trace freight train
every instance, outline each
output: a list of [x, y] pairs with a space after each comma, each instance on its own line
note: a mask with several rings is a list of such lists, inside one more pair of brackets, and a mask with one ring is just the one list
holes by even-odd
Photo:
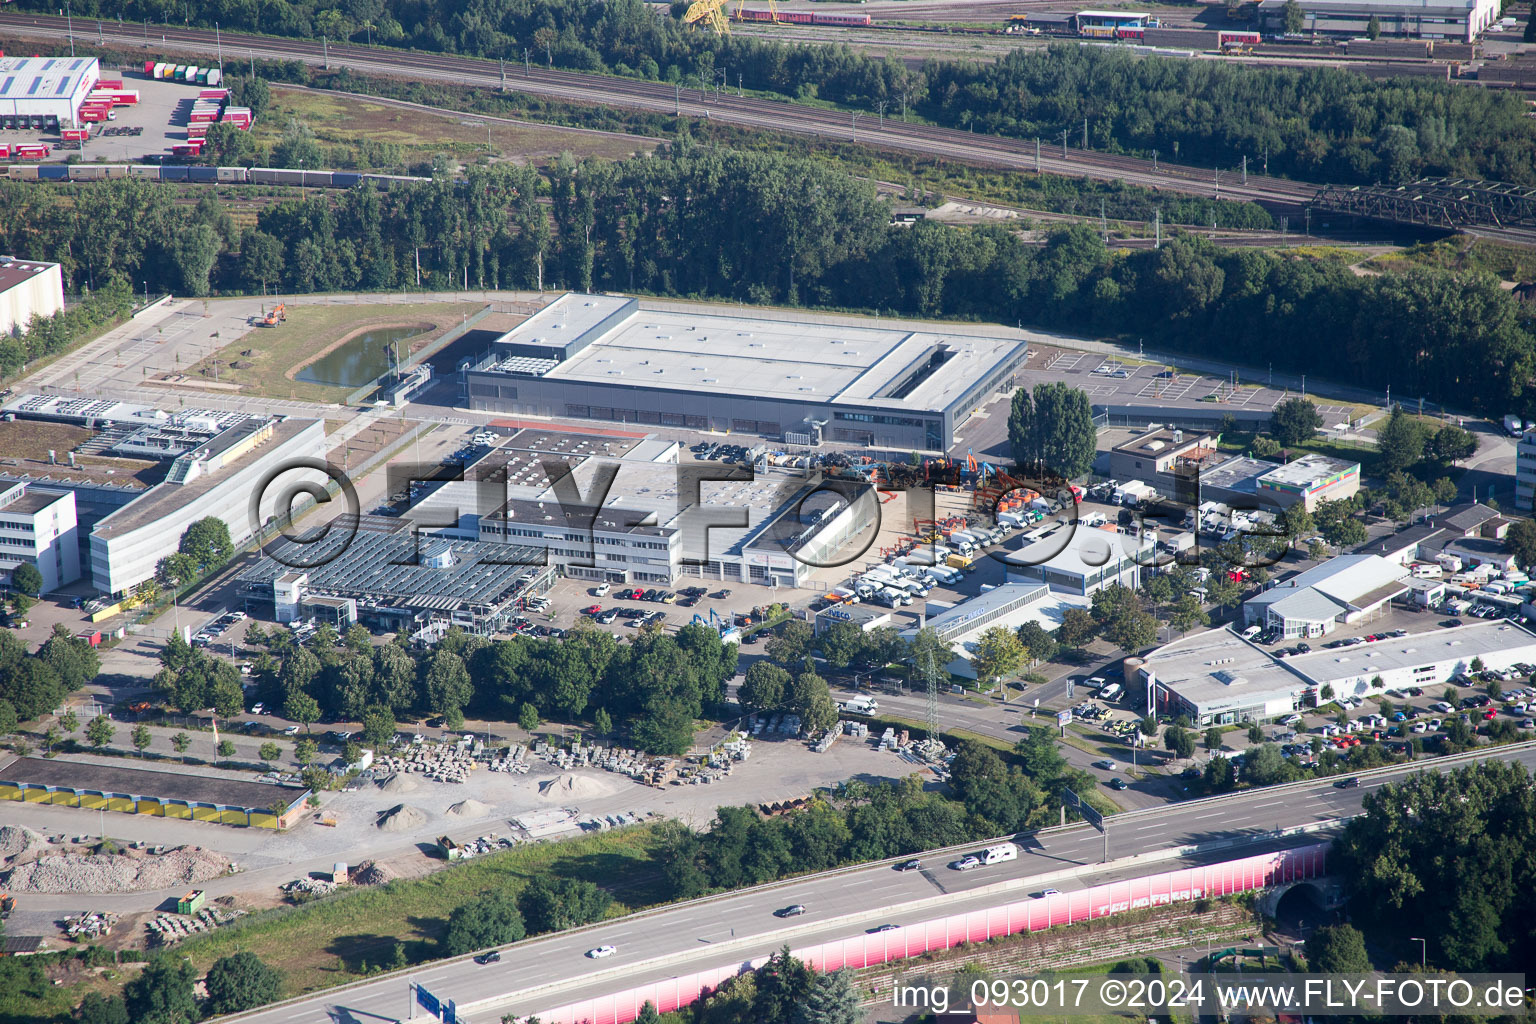
[[736, 12], [734, 16], [737, 20], [753, 22], [773, 22], [844, 27], [871, 27], [873, 18], [867, 14], [829, 14], [817, 12], [785, 11], [778, 12], [776, 20], [772, 12], [759, 10], [741, 9]]
[[367, 184], [384, 191], [419, 183], [429, 183], [431, 178], [352, 172], [264, 168], [193, 166], [172, 164], [160, 165], [114, 165], [82, 164], [15, 164], [0, 168], [0, 175], [14, 180], [43, 181], [92, 181], [123, 178], [157, 181], [226, 184], [266, 184], [300, 186], [315, 188], [352, 188]]

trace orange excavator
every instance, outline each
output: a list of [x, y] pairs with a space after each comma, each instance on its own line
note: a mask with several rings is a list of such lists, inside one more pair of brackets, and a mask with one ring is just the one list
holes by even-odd
[[286, 307], [284, 303], [277, 303], [259, 322], [260, 326], [271, 327], [275, 327], [280, 323], [286, 321]]

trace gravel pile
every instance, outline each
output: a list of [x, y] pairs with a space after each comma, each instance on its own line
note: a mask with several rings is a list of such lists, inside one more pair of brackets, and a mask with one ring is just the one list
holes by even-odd
[[9, 887], [18, 892], [105, 894], [123, 892], [164, 889], [198, 883], [224, 874], [230, 869], [230, 861], [221, 854], [195, 847], [181, 847], [155, 856], [141, 859], [126, 855], [66, 854], [47, 856], [13, 870], [8, 880]]
[[400, 772], [396, 772], [383, 782], [379, 784], [381, 790], [391, 793], [410, 793], [420, 789], [420, 783], [410, 776]]
[[392, 832], [410, 831], [420, 827], [428, 821], [428, 815], [421, 809], [410, 805], [400, 804], [382, 813], [377, 823], [377, 827], [385, 831]]
[[0, 827], [0, 859], [7, 860], [21, 855], [33, 849], [47, 845], [46, 837], [24, 826], [5, 825]]
[[352, 874], [352, 879], [355, 884], [362, 885], [381, 885], [393, 880], [397, 877], [395, 873], [385, 866], [371, 860], [361, 863]]
[[470, 798], [451, 805], [446, 812], [450, 816], [462, 818], [484, 818], [495, 812], [493, 807], [478, 800]]
[[612, 783], [605, 779], [567, 774], [539, 784], [539, 796], [549, 800], [560, 800], [603, 797], [612, 793], [617, 789]]

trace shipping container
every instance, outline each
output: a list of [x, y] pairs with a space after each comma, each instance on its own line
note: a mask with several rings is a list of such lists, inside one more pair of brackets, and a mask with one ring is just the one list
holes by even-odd
[[112, 89], [123, 89], [123, 80], [120, 78], [101, 78], [97, 84], [97, 88]]
[[216, 68], [210, 68], [206, 78], [206, 84], [212, 86], [216, 86], [222, 81], [222, 73], [220, 69]]
[[15, 151], [18, 158], [25, 159], [45, 158], [49, 155], [50, 151], [49, 146], [38, 144], [24, 144], [16, 147]]
[[43, 180], [67, 180], [69, 168], [63, 164], [49, 164], [38, 167], [38, 179]]
[[217, 168], [213, 167], [197, 166], [188, 168], [188, 181], [209, 183], [217, 181]]
[[228, 90], [224, 89], [204, 89], [199, 92], [198, 99], [201, 101], [205, 100], [217, 102], [222, 102], [228, 98]]
[[217, 180], [221, 182], [236, 182], [243, 183], [248, 181], [247, 169], [242, 167], [219, 167], [217, 170]]
[[143, 71], [144, 75], [151, 78], [155, 77], [155, 69], [157, 65], [157, 62], [151, 61], [145, 61]]
[[352, 187], [360, 184], [362, 177], [361, 173], [347, 172], [333, 172], [332, 177], [332, 184], [337, 187]]
[[161, 180], [168, 181], [183, 181], [187, 180], [187, 172], [188, 168], [184, 167], [167, 165], [159, 168], [159, 176]]
[[86, 141], [89, 137], [89, 128], [83, 127], [81, 128], [66, 128], [61, 131], [61, 136], [64, 141]]

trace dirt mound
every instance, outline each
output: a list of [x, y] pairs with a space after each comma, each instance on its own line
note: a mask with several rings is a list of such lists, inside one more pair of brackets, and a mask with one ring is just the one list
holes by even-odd
[[377, 823], [377, 827], [387, 832], [399, 832], [408, 831], [425, 825], [429, 819], [425, 811], [410, 805], [400, 804], [382, 813]]
[[32, 863], [16, 867], [7, 882], [12, 889], [25, 892], [102, 894], [163, 889], [201, 882], [221, 875], [229, 871], [230, 861], [221, 854], [196, 847], [183, 847], [154, 856], [140, 857], [123, 854], [66, 854], [46, 856]]
[[596, 798], [608, 795], [615, 791], [614, 784], [604, 779], [568, 774], [540, 783], [540, 796], [549, 800], [561, 800], [589, 798]]
[[410, 793], [420, 789], [420, 783], [405, 773], [396, 772], [383, 782], [379, 784], [383, 791], [393, 793]]
[[447, 809], [447, 815], [463, 818], [484, 818], [495, 812], [493, 807], [475, 799], [471, 798], [454, 804]]
[[30, 829], [20, 826], [6, 825], [0, 827], [0, 859], [10, 859], [47, 844], [46, 837]]
[[381, 885], [393, 880], [398, 876], [386, 866], [370, 859], [357, 866], [352, 875], [353, 883], [360, 885]]

